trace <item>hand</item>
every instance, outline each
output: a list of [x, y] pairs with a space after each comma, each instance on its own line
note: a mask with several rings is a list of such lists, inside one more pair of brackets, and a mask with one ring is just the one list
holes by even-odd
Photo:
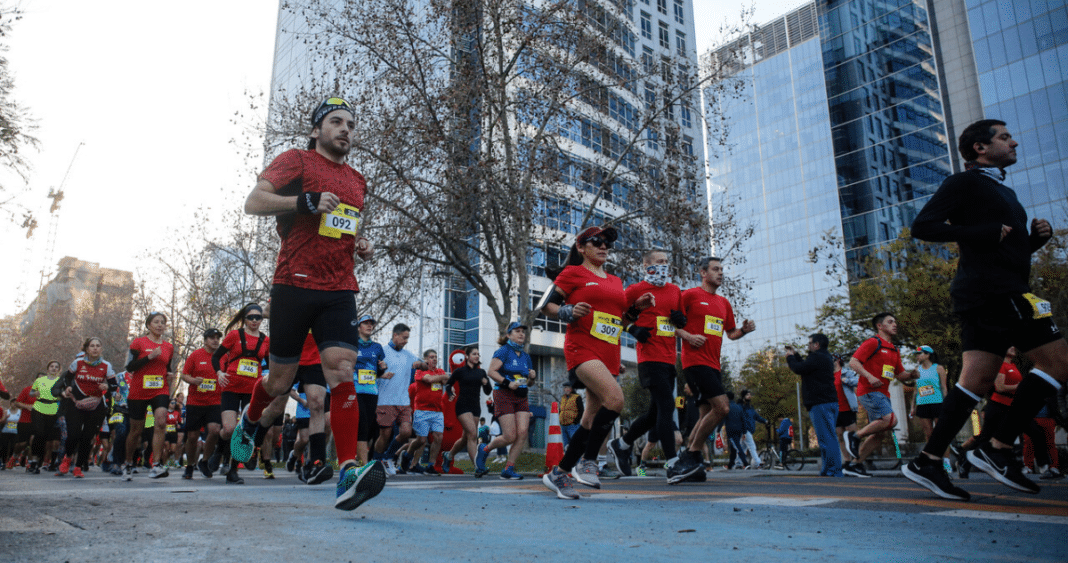
[[227, 384], [229, 375], [221, 370], [217, 372], [217, 376], [218, 384], [224, 388]]
[[365, 261], [371, 258], [374, 252], [374, 246], [372, 242], [363, 237], [359, 237], [356, 242], [356, 254], [360, 259]]
[[652, 331], [649, 328], [636, 325], [631, 325], [627, 331], [640, 343], [646, 343], [652, 335]]
[[71, 399], [72, 397], [72, 391], [70, 387], [64, 388], [60, 395], [64, 398]]
[[528, 371], [528, 379], [532, 380], [537, 378], [536, 377], [536, 372], [533, 368]]
[[161, 347], [158, 347], [154, 349], [147, 355], [147, 358], [151, 360], [156, 358], [160, 356], [162, 352], [162, 351]]
[[573, 314], [573, 318], [578, 319], [583, 317], [587, 315], [592, 311], [592, 306], [585, 302], [581, 302], [575, 305], [574, 304]]
[[869, 384], [869, 386], [873, 388], [879, 388], [883, 386], [883, 381], [877, 378], [871, 377], [868, 378]]
[[634, 307], [640, 310], [644, 310], [650, 307], [655, 306], [655, 298], [649, 291], [639, 297], [634, 303]]
[[706, 337], [702, 335], [694, 334], [690, 334], [686, 339], [689, 344], [694, 347], [702, 347], [706, 342]]
[[1048, 221], [1045, 219], [1036, 219], [1038, 218], [1032, 220], [1031, 228], [1032, 234], [1042, 239], [1047, 239], [1051, 238], [1053, 233], [1052, 228]]
[[790, 356], [796, 354], [796, 350], [791, 346], [786, 346], [785, 349], [785, 356]]
[[1006, 225], [1002, 225], [1001, 230], [1001, 232], [999, 242], [1003, 241], [1006, 237], [1012, 231], [1012, 227]]
[[316, 211], [317, 214], [329, 213], [336, 209], [340, 205], [340, 200], [338, 196], [330, 192], [324, 192], [320, 194], [320, 199]]
[[743, 334], [747, 334], [751, 332], [755, 331], [755, 322], [747, 319], [743, 322], [742, 326], [742, 330]]
[[518, 383], [515, 381], [509, 381], [507, 385], [507, 386], [510, 390], [514, 390], [518, 389]]
[[106, 383], [102, 383], [98, 384], [98, 387], [101, 391], [106, 392], [108, 388], [108, 384]]
[[378, 377], [381, 379], [390, 379], [394, 376], [394, 372], [386, 372], [380, 376]]

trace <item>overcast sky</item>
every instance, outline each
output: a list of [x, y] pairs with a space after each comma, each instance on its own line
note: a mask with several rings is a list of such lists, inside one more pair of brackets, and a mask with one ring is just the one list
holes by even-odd
[[[59, 215], [56, 245], [50, 266], [66, 255], [112, 268], [137, 271], [138, 259], [154, 248], [165, 247], [169, 236], [189, 225], [195, 210], [203, 205], [219, 209], [238, 205], [252, 185], [253, 173], [232, 140], [251, 141], [242, 127], [233, 123], [235, 113], [248, 107], [247, 91], [263, 91], [269, 88], [278, 4], [268, 0], [153, 2], [126, 0], [21, 0], [23, 15], [7, 38], [9, 67], [15, 76], [15, 97], [36, 117], [41, 150], [27, 154], [32, 166], [28, 193], [18, 200], [36, 211], [40, 225], [32, 240], [8, 220], [0, 221], [0, 254], [7, 271], [0, 278], [0, 316], [16, 313], [17, 289], [22, 285], [35, 294], [45, 262], [45, 245], [49, 224], [47, 191], [59, 186], [70, 164]], [[737, 21], [743, 1], [694, 0], [698, 49], [707, 49], [722, 21]], [[804, 1], [760, 2], [754, 21], [761, 24]]]

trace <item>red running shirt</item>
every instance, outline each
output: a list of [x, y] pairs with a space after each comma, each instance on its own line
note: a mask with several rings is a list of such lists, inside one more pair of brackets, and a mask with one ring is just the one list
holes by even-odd
[[[1022, 375], [1013, 363], [1004, 362], [1000, 368], [999, 373], [1004, 374], [1004, 385], [1018, 385], [1022, 380]], [[990, 399], [995, 402], [1008, 406], [1012, 403], [1014, 396], [995, 392], [991, 394]]]
[[721, 366], [721, 349], [724, 335], [736, 328], [733, 310], [728, 300], [720, 295], [708, 292], [699, 286], [682, 292], [682, 301], [687, 320], [685, 330], [692, 334], [704, 336], [706, 340], [703, 346], [695, 347], [684, 340], [682, 344], [682, 368], [698, 365], [706, 366], [719, 370]]
[[841, 377], [842, 373], [840, 369], [834, 373], [836, 392], [837, 392], [838, 400], [839, 412], [851, 412], [852, 408], [843, 390], [843, 386]]
[[109, 379], [113, 379], [115, 374], [110, 363], [104, 360], [99, 361], [96, 365], [89, 364], [82, 357], [73, 361], [68, 370], [75, 375], [71, 386], [76, 386], [84, 397], [103, 397], [106, 391], [100, 388], [100, 384], [107, 384]]
[[277, 217], [277, 230], [281, 241], [273, 283], [323, 291], [358, 290], [355, 274], [355, 234], [358, 227], [366, 190], [365, 178], [349, 165], [336, 163], [311, 150], [292, 149], [283, 153], [271, 162], [260, 177], [273, 185], [279, 195], [292, 196], [304, 192], [335, 193], [343, 204], [330, 214], [308, 214], [288, 213]]
[[633, 305], [636, 300], [646, 293], [652, 293], [655, 299], [655, 305], [642, 311], [635, 324], [651, 329], [652, 335], [646, 343], [638, 343], [636, 349], [638, 362], [659, 362], [675, 365], [677, 352], [675, 328], [670, 321], [670, 311], [675, 310], [683, 311], [681, 290], [676, 285], [668, 283], [660, 288], [645, 281], [641, 281], [626, 288], [625, 293], [628, 307]]
[[417, 371], [415, 374], [415, 383], [416, 389], [413, 402], [415, 410], [441, 412], [444, 398], [444, 382], [432, 383], [425, 383], [423, 380], [424, 376], [433, 375], [446, 374], [445, 370], [439, 369], [427, 371]]
[[858, 397], [874, 391], [879, 392], [889, 397], [889, 385], [896, 375], [904, 370], [898, 349], [891, 343], [877, 336], [865, 340], [852, 357], [858, 359], [870, 374], [883, 380], [882, 387], [873, 388], [866, 377], [860, 374], [857, 392]]
[[28, 406], [28, 409], [22, 409], [18, 423], [30, 423], [32, 419], [32, 406], [36, 401], [36, 397], [31, 396], [32, 384], [31, 386], [27, 386], [21, 391], [16, 400], [18, 402]]
[[191, 353], [185, 362], [182, 373], [190, 376], [204, 378], [200, 385], [188, 384], [188, 391], [187, 406], [214, 406], [220, 404], [222, 387], [217, 380], [217, 375], [212, 366], [211, 355], [203, 347]]
[[166, 433], [176, 433], [181, 422], [181, 410], [176, 410], [174, 411], [168, 411], [166, 417], [166, 427], [165, 429]]
[[590, 313], [569, 323], [565, 337], [565, 357], [568, 371], [588, 361], [599, 360], [616, 376], [620, 370], [620, 338], [623, 331], [622, 318], [627, 308], [627, 299], [620, 278], [609, 274], [602, 278], [583, 266], [566, 266], [553, 282], [566, 296], [565, 304], [588, 303], [592, 309]]
[[[220, 366], [224, 366], [228, 377], [224, 390], [228, 392], [245, 394], [252, 393], [256, 380], [262, 377], [262, 360], [269, 355], [269, 338], [262, 331], [259, 337], [253, 337], [245, 333], [245, 349], [242, 348], [240, 332], [244, 329], [235, 329], [225, 336], [220, 346], [226, 348], [227, 352], [220, 361]], [[264, 339], [257, 350], [256, 344], [259, 338]]]
[[139, 369], [131, 373], [130, 386], [128, 400], [148, 400], [160, 395], [169, 395], [169, 384], [167, 376], [173, 356], [173, 345], [168, 342], [156, 343], [146, 336], [135, 339], [130, 346], [130, 351], [135, 355], [133, 359], [140, 359], [146, 357], [153, 349], [162, 348], [162, 353]]

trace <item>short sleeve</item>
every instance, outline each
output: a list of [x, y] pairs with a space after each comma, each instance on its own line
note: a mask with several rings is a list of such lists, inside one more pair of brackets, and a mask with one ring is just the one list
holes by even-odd
[[735, 330], [736, 326], [735, 317], [732, 306], [724, 297], [725, 312], [724, 327], [724, 331], [727, 332]]
[[499, 348], [493, 354], [492, 358], [500, 360], [502, 364], [506, 362], [508, 358], [507, 355], [508, 350], [507, 345]]
[[70, 365], [67, 369], [72, 373], [76, 373], [78, 368], [78, 359], [74, 359]]
[[868, 357], [872, 355], [877, 345], [877, 341], [873, 338], [869, 338], [863, 342], [859, 348], [854, 352], [853, 357], [862, 363], [864, 363]]
[[558, 288], [566, 295], [572, 294], [578, 286], [581, 281], [574, 267], [570, 266], [564, 269], [557, 277], [553, 283]]
[[272, 161], [260, 176], [260, 179], [269, 181], [277, 191], [286, 186], [303, 174], [303, 163], [298, 150], [295, 149], [284, 152]]
[[188, 375], [193, 375], [193, 366], [195, 362], [196, 358], [196, 354], [191, 354], [187, 358], [184, 364], [183, 368], [182, 373]]

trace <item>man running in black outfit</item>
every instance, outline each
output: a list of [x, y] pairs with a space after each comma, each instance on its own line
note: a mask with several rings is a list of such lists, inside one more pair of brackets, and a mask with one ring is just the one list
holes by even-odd
[[1022, 492], [1039, 493], [1040, 487], [1025, 476], [1010, 447], [1047, 399], [1057, 393], [1068, 377], [1068, 344], [1054, 323], [1050, 303], [1029, 292], [1031, 255], [1052, 237], [1052, 228], [1046, 219], [1033, 219], [1028, 234], [1027, 215], [1012, 189], [1005, 185], [1005, 168], [1015, 163], [1017, 144], [1001, 120], [982, 120], [967, 127], [960, 137], [959, 150], [967, 162], [967, 171], [949, 176], [913, 222], [912, 236], [930, 242], [958, 242], [960, 257], [957, 273], [951, 287], [954, 310], [962, 320], [963, 367], [960, 379], [943, 403], [941, 416], [921, 454], [901, 470], [906, 477], [944, 498], [967, 501], [971, 495], [952, 484], [942, 466], [941, 457], [980, 399], [991, 390], [1008, 347], [1015, 345], [1036, 365], [1021, 381], [1009, 411], [988, 442], [967, 453], [970, 462], [1002, 483]]

